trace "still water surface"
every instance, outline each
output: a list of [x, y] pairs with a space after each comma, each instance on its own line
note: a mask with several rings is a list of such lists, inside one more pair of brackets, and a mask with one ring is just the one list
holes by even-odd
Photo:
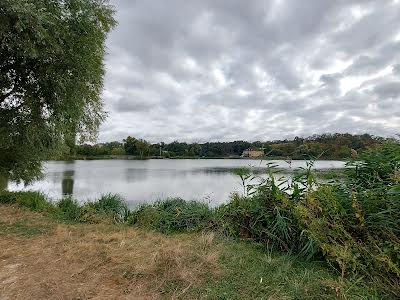
[[[209, 159], [205, 160], [195, 159], [165, 159], [161, 160], [103, 160], [51, 161], [44, 164], [44, 178], [26, 187], [12, 182], [8, 183], [8, 190], [30, 190], [41, 191], [53, 199], [58, 199], [65, 195], [71, 195], [79, 201], [86, 201], [98, 198], [101, 194], [112, 193], [118, 193], [128, 201], [130, 207], [134, 207], [141, 203], [150, 202], [169, 197], [181, 197], [185, 199], [203, 201], [216, 205], [226, 202], [229, 198], [230, 193], [236, 191], [241, 193], [242, 189], [239, 177], [232, 172], [237, 168], [252, 166], [254, 170], [262, 173], [267, 163], [273, 163], [288, 171], [290, 167], [294, 169], [307, 166], [305, 161], [292, 161], [290, 166], [286, 161], [264, 161], [240, 159]], [[345, 163], [341, 161], [315, 161], [314, 169], [342, 168]]]

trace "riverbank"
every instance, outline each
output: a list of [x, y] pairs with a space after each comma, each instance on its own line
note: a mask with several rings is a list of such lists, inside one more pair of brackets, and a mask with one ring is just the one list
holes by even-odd
[[381, 299], [379, 291], [371, 285], [365, 285], [361, 279], [355, 281], [341, 278], [323, 263], [317, 262], [307, 262], [295, 256], [271, 251], [259, 245], [242, 241], [224, 239], [212, 232], [167, 235], [122, 224], [116, 225], [105, 222], [90, 224], [63, 222], [45, 213], [38, 213], [14, 204], [10, 205], [0, 204], [0, 291], [3, 299], [83, 299], [92, 298], [125, 299], [324, 299]]

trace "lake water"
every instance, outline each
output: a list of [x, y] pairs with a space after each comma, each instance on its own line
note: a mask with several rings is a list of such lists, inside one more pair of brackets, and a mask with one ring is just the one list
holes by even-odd
[[[305, 161], [292, 161], [290, 166], [286, 161], [264, 161], [240, 159], [156, 159], [154, 160], [88, 160], [66, 161], [53, 161], [44, 163], [44, 178], [26, 187], [12, 182], [8, 183], [8, 190], [28, 190], [41, 191], [53, 199], [59, 199], [64, 195], [71, 195], [79, 201], [86, 201], [98, 198], [101, 194], [112, 193], [117, 193], [124, 197], [132, 208], [141, 203], [152, 202], [169, 197], [181, 197], [188, 200], [204, 201], [214, 206], [229, 200], [230, 193], [242, 191], [240, 178], [233, 173], [236, 168], [251, 166], [256, 173], [263, 173], [267, 163], [273, 163], [286, 170], [307, 166]], [[344, 161], [315, 161], [314, 169], [344, 168]]]

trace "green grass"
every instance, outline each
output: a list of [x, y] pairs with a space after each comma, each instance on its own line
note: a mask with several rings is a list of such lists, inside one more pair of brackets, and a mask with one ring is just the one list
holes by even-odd
[[[192, 290], [187, 296], [188, 298], [217, 299], [339, 299], [392, 299], [387, 295], [381, 294], [379, 290], [358, 280], [341, 279], [336, 273], [329, 270], [324, 262], [309, 262], [295, 256], [267, 250], [261, 245], [245, 242], [223, 240], [218, 265], [224, 271], [221, 276], [211, 276], [199, 287]], [[173, 281], [169, 288], [175, 287]]]
[[194, 201], [188, 201], [178, 198], [173, 198], [157, 202], [154, 204], [146, 204], [131, 212], [130, 217], [130, 223], [159, 231], [164, 233], [197, 231], [202, 230], [212, 225], [214, 216], [214, 212], [207, 204]]
[[114, 223], [123, 223], [127, 221], [129, 215], [129, 211], [126, 202], [118, 195], [109, 194], [103, 195], [98, 199], [92, 202], [80, 204], [75, 200], [69, 197], [63, 198], [57, 202], [49, 200], [45, 195], [39, 192], [5, 192], [0, 192], [0, 204], [16, 204], [30, 209], [34, 211], [47, 213], [55, 219], [66, 222], [97, 223], [105, 221], [110, 221]]
[[77, 201], [70, 197], [66, 197], [62, 199], [56, 204], [57, 206], [59, 211], [59, 215], [62, 219], [66, 221], [70, 221], [74, 222], [79, 221], [81, 214], [81, 207]]
[[0, 235], [14, 235], [26, 237], [49, 233], [52, 229], [52, 226], [48, 225], [44, 225], [32, 224], [27, 220], [19, 220], [16, 222], [12, 223], [8, 223], [0, 221]]

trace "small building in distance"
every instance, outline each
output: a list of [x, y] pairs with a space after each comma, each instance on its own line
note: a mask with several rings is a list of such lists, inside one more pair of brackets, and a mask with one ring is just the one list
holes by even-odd
[[264, 156], [264, 151], [259, 149], [253, 148], [249, 148], [244, 150], [241, 156], [244, 157], [260, 157]]

